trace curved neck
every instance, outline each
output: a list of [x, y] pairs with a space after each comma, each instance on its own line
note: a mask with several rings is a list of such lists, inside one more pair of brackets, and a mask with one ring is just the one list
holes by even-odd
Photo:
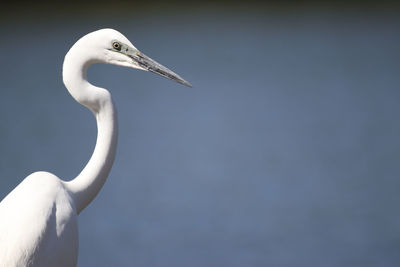
[[96, 118], [98, 132], [96, 144], [94, 151], [89, 161], [79, 175], [74, 179], [65, 183], [66, 187], [70, 191], [75, 203], [76, 209], [78, 214], [92, 201], [101, 189], [105, 182], [111, 169], [115, 157], [117, 144], [117, 113], [110, 94], [107, 90], [93, 86], [86, 79], [87, 68], [91, 65], [88, 61], [84, 62], [74, 59], [73, 54], [70, 50], [65, 59], [63, 69], [63, 75], [64, 83], [70, 93], [78, 102], [91, 110]]

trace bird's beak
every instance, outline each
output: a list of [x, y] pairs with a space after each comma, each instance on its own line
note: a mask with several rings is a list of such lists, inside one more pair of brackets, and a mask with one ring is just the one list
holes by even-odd
[[132, 58], [139, 67], [145, 70], [155, 73], [172, 80], [189, 87], [192, 87], [192, 85], [177, 74], [148, 57], [139, 51], [137, 50], [131, 50], [126, 54], [131, 58]]

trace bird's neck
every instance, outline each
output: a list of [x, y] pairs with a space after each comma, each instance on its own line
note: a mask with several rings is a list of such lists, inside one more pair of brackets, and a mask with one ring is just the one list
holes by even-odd
[[68, 90], [77, 101], [91, 110], [95, 116], [98, 130], [96, 144], [94, 151], [88, 163], [77, 177], [70, 181], [65, 183], [67, 188], [71, 193], [78, 214], [92, 201], [101, 189], [105, 182], [111, 169], [116, 154], [118, 125], [117, 124], [117, 113], [110, 94], [107, 90], [93, 86], [86, 79], [86, 72], [90, 62], [69, 61], [68, 53], [64, 62], [63, 73], [64, 82]]

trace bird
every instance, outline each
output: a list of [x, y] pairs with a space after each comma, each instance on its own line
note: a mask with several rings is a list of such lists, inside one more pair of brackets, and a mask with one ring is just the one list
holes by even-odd
[[75, 178], [68, 181], [62, 180], [52, 173], [41, 171], [30, 174], [5, 197], [0, 203], [0, 267], [72, 267], [77, 265], [78, 257], [78, 216], [98, 194], [107, 179], [115, 158], [117, 146], [118, 132], [117, 111], [109, 90], [91, 84], [87, 79], [87, 71], [90, 66], [97, 63], [110, 64], [152, 72], [192, 88], [191, 84], [172, 71], [143, 54], [122, 34], [116, 30], [108, 28], [94, 31], [83, 36], [71, 47], [65, 56], [62, 71], [63, 82], [70, 94], [76, 101], [90, 110], [95, 117], [97, 126], [97, 137], [94, 151], [85, 167]]

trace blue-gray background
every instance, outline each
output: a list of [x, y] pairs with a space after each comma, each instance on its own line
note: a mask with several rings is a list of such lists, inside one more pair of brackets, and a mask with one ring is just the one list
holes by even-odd
[[400, 262], [400, 124], [399, 120], [400, 108], [400, 14], [396, 8], [368, 6], [364, 8], [353, 6], [298, 5], [274, 6], [251, 4], [246, 6], [232, 5], [177, 6], [158, 3], [153, 6], [137, 6], [124, 4], [96, 10], [73, 8], [51, 12], [49, 6], [2, 17], [0, 52], [0, 199], [32, 171], [47, 170], [67, 180], [76, 176], [90, 157], [95, 143], [96, 125], [91, 113], [72, 100], [62, 83], [61, 70], [64, 55], [72, 44], [85, 33], [104, 27], [111, 27], [120, 31], [146, 54], [177, 72], [196, 87], [190, 89], [149, 73], [107, 65], [96, 65], [90, 69], [89, 80], [111, 90], [119, 110], [120, 132], [118, 154], [109, 179], [96, 199], [80, 216], [80, 252], [78, 266], [317, 266], [399, 266]]

